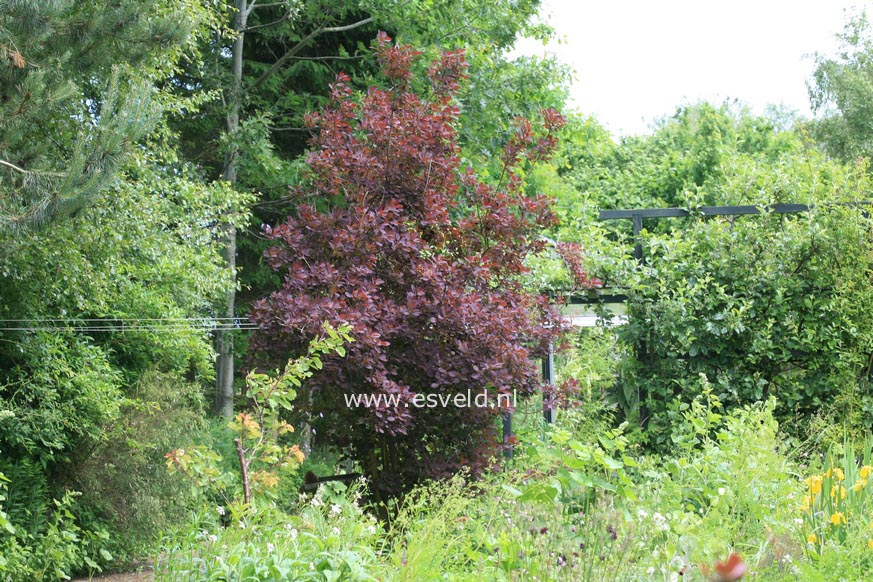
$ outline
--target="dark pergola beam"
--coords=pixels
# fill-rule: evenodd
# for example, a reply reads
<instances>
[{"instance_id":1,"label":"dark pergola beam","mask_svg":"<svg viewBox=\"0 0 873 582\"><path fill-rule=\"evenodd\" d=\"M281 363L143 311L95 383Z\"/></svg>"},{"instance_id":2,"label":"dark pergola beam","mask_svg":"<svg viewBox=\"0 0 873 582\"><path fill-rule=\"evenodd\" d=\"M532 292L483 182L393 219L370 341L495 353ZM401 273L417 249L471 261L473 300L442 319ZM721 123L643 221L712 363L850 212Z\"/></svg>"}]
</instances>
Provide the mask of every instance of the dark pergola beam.
<instances>
[{"instance_id":1,"label":"dark pergola beam","mask_svg":"<svg viewBox=\"0 0 873 582\"><path fill-rule=\"evenodd\" d=\"M632 220L638 220L642 218L658 218L687 217L696 215L709 216L728 216L760 214L770 212L778 214L787 213L796 213L809 211L812 207L804 204L784 204L780 203L762 207L749 205L733 206L705 206L692 210L681 208L627 209L617 210L601 210L598 217L602 220L627 219Z\"/></svg>"}]
</instances>

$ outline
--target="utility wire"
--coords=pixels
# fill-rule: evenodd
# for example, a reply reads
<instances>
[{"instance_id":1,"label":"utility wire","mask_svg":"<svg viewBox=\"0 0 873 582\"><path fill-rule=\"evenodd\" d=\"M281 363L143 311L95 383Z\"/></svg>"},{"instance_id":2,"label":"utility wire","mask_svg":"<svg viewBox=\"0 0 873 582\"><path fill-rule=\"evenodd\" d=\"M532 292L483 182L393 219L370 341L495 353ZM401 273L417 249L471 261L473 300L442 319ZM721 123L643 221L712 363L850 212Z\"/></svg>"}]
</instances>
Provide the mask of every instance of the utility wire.
<instances>
[{"instance_id":1,"label":"utility wire","mask_svg":"<svg viewBox=\"0 0 873 582\"><path fill-rule=\"evenodd\" d=\"M66 331L91 332L173 331L196 330L218 331L233 330L255 330L259 326L245 317L218 317L214 318L198 317L180 317L178 318L44 318L22 319L0 319L0 331Z\"/></svg>"}]
</instances>

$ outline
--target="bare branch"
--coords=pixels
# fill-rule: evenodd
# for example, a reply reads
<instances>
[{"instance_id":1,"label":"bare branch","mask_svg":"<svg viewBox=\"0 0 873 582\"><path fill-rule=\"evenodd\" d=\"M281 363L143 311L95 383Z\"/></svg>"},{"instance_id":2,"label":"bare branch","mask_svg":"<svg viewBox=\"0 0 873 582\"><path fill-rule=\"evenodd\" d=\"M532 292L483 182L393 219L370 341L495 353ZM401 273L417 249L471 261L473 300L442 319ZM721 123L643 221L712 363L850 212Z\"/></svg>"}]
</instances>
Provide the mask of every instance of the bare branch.
<instances>
[{"instance_id":1,"label":"bare branch","mask_svg":"<svg viewBox=\"0 0 873 582\"><path fill-rule=\"evenodd\" d=\"M360 60L364 58L364 55L344 56L338 56L328 55L330 56L325 56L307 57L303 56L293 57L293 60L322 61L331 60Z\"/></svg>"},{"instance_id":2,"label":"bare branch","mask_svg":"<svg viewBox=\"0 0 873 582\"><path fill-rule=\"evenodd\" d=\"M246 20L256 6L257 0L252 0L250 4L244 9L245 15Z\"/></svg>"},{"instance_id":3,"label":"bare branch","mask_svg":"<svg viewBox=\"0 0 873 582\"><path fill-rule=\"evenodd\" d=\"M369 17L367 18L352 24L343 26L323 28L321 32L325 33L329 33L342 32L354 29L369 23L373 21L373 17Z\"/></svg>"},{"instance_id":4,"label":"bare branch","mask_svg":"<svg viewBox=\"0 0 873 582\"><path fill-rule=\"evenodd\" d=\"M0 165L7 167L11 169L20 173L26 174L27 172L28 171L18 166L4 160L0 159Z\"/></svg>"},{"instance_id":5,"label":"bare branch","mask_svg":"<svg viewBox=\"0 0 873 582\"><path fill-rule=\"evenodd\" d=\"M257 8L267 8L279 6L283 6L287 5L287 2L273 2L271 3L263 4L259 4L258 3ZM253 6L252 9L254 8Z\"/></svg>"},{"instance_id":6,"label":"bare branch","mask_svg":"<svg viewBox=\"0 0 873 582\"><path fill-rule=\"evenodd\" d=\"M294 11L287 11L282 17L277 20L268 23L251 26L243 30L243 32L249 32L278 25L289 20Z\"/></svg>"},{"instance_id":7,"label":"bare branch","mask_svg":"<svg viewBox=\"0 0 873 582\"><path fill-rule=\"evenodd\" d=\"M366 25L373 21L373 17L370 17L351 24L342 26L319 28L313 31L288 51L281 57L266 71L255 81L251 88L256 89L259 87L286 64L289 60L295 57L307 44L311 40L323 34L328 33L344 32L350 30Z\"/></svg>"}]
</instances>

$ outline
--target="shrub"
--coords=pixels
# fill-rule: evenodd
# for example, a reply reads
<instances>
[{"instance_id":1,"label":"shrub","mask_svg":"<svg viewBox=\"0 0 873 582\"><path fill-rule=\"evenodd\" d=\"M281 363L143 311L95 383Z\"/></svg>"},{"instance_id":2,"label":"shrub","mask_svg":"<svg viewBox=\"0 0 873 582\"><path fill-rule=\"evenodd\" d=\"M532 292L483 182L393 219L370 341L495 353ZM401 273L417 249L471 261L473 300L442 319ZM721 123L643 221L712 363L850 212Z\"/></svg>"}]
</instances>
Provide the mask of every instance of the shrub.
<instances>
[{"instance_id":1,"label":"shrub","mask_svg":"<svg viewBox=\"0 0 873 582\"><path fill-rule=\"evenodd\" d=\"M351 324L354 341L345 358L326 358L323 372L306 383L299 400L325 442L350 450L373 480L372 492L382 498L404 491L424 477L444 477L463 466L481 474L499 445L496 420L504 409L465 407L416 408L414 399L430 395L452 396L472 390L528 396L540 387L539 373L531 361L562 328L547 299L526 293L520 279L526 256L542 246L537 232L555 219L545 197L527 197L514 167L545 158L556 144L554 134L564 121L554 110L543 113L547 135L537 138L528 122L521 120L503 155L504 173L497 187L483 183L462 167L455 126L460 112L452 100L466 66L461 52L446 52L427 72L433 90L424 98L412 91L414 51L404 46L392 47L383 33L375 50L390 88L372 88L358 104L343 74L332 86L330 106L310 120L320 130L309 156L310 184L295 217L265 232L277 245L266 252L266 260L283 278L282 288L254 304L251 318L261 326L250 345L264 358L276 363L306 345L323 321ZM344 396L363 393L394 400L350 407Z\"/></svg>"},{"instance_id":2,"label":"shrub","mask_svg":"<svg viewBox=\"0 0 873 582\"><path fill-rule=\"evenodd\" d=\"M187 481L164 470L164 453L173 446L189 446L205 431L201 385L184 383L173 374L151 371L143 374L121 408L118 420L107 427L105 440L78 460L69 478L70 485L83 492L76 504L76 512L84 524L100 523L112 533L107 549L119 560L140 557L152 549L162 531L167 531L186 519L197 498Z\"/></svg>"},{"instance_id":3,"label":"shrub","mask_svg":"<svg viewBox=\"0 0 873 582\"><path fill-rule=\"evenodd\" d=\"M626 363L615 394L627 416L646 426L650 444L668 446L672 430L669 406L676 396L687 402L700 393L699 372L712 380L714 393L728 409L777 397L776 415L786 429L801 433L807 418L822 411L837 411L849 430L870 428L873 395L869 389L869 355L873 346L873 298L868 275L870 260L869 218L851 206L832 206L797 215L739 217L735 220L693 219L681 233L645 236L646 262L634 278L627 306L630 322L618 331L635 353Z\"/></svg>"}]
</instances>

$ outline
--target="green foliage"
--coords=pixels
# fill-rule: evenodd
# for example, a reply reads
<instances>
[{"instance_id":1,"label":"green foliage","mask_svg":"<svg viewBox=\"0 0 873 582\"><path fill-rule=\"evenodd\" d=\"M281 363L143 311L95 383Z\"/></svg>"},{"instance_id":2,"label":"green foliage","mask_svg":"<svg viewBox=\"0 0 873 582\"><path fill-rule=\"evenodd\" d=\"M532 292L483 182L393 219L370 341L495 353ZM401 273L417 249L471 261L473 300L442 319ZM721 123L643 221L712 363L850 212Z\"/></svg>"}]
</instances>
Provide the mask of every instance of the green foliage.
<instances>
[{"instance_id":1,"label":"green foliage","mask_svg":"<svg viewBox=\"0 0 873 582\"><path fill-rule=\"evenodd\" d=\"M824 470L805 479L806 493L798 509L803 517L803 532L806 536L806 547L811 559L815 561L823 559L825 553L840 552L842 546L859 546L873 551L873 500L870 481L873 476L873 461L871 457L872 440L868 437L857 458L854 445L848 441L844 443L842 455L835 450L828 451ZM873 559L873 552L859 552L861 559L855 566L860 572L870 569Z\"/></svg>"},{"instance_id":2,"label":"green foliage","mask_svg":"<svg viewBox=\"0 0 873 582\"><path fill-rule=\"evenodd\" d=\"M375 582L376 556L374 549L381 529L372 517L364 514L356 502L360 489L356 485L347 491L345 485L337 485L332 492L323 487L312 499L302 499L297 515L286 515L266 505L224 528L214 527L215 510L176 538L166 540L166 551L156 559L156 582L180 582L192 580L224 580L228 582L277 582L285 580L332 582L341 580L351 582Z\"/></svg>"},{"instance_id":3,"label":"green foliage","mask_svg":"<svg viewBox=\"0 0 873 582\"><path fill-rule=\"evenodd\" d=\"M211 349L203 332L188 324L188 319L209 315L211 302L225 291L229 282L222 270L214 237L216 212L237 207L242 197L232 197L222 190L203 190L181 176L167 176L142 160L127 174L131 182L106 195L75 219L48 230L3 237L0 264L0 315L20 321L21 331L1 331L0 402L16 415L0 421L6 425L14 421L18 428L2 432L6 450L24 452L46 462L63 460L75 446L100 440L104 425L115 418L125 385L133 385L140 374L151 369L208 377L211 373ZM113 325L105 332L97 330L90 336L75 332L81 318L146 319L129 331ZM46 316L62 318L60 324L43 320ZM178 318L169 325L158 321L168 317ZM68 329L50 329L66 323Z\"/></svg>"},{"instance_id":4,"label":"green foliage","mask_svg":"<svg viewBox=\"0 0 873 582\"><path fill-rule=\"evenodd\" d=\"M310 341L306 354L288 361L283 371L272 375L250 371L246 378L246 397L249 403L249 411L240 413L228 424L239 462L239 475L223 470L222 456L207 446L195 445L188 448L178 448L166 454L166 463L171 472L181 472L198 488L220 500L237 517L246 515L252 508L257 498L275 499L275 491L283 475L296 469L304 461L304 455L299 446L283 443L284 436L293 432L293 427L283 420L282 415L292 410L297 388L317 370L322 368L321 356L331 354L345 355L344 344L351 342L350 326L341 326L335 330L325 322L322 336Z\"/></svg>"},{"instance_id":5,"label":"green foliage","mask_svg":"<svg viewBox=\"0 0 873 582\"><path fill-rule=\"evenodd\" d=\"M463 473L444 481L422 484L397 503L385 529L358 507L359 486L324 485L312 499L301 497L291 517L266 504L244 516L233 516L228 527L216 528L217 512L212 506L176 540L168 540L157 570L157 581L189 580L193 573L202 579L253 580L434 580L457 581L496 580L611 580L633 582L712 579L708 572L731 552L738 552L748 567L750 579L769 582L836 579L857 580L869 563L867 508L859 506L856 526L841 546L829 544L821 555L808 553L798 505L802 498L798 469L786 455L774 416L774 401L725 411L710 385L704 382L701 396L676 407L673 453L663 456L639 456L620 435L608 435L606 419L564 412L543 441L527 438L518 458L529 471L509 469L471 483ZM628 487L628 494L618 495L599 487L595 496L563 495L541 497L522 494L553 486L584 457L589 470ZM860 478L864 466L848 454L837 463Z\"/></svg>"},{"instance_id":6,"label":"green foliage","mask_svg":"<svg viewBox=\"0 0 873 582\"><path fill-rule=\"evenodd\" d=\"M121 405L117 419L107 427L105 438L86 456L77 458L73 467L72 486L83 493L76 503L76 513L84 527L105 527L110 534L105 546L119 562L141 557L151 550L160 532L170 530L189 518L189 510L199 500L191 491L187 481L164 470L164 453L173 446L190 446L204 431L204 408L201 385L194 383L185 383L171 373L149 371L142 375L126 400Z\"/></svg>"},{"instance_id":7,"label":"green foliage","mask_svg":"<svg viewBox=\"0 0 873 582\"><path fill-rule=\"evenodd\" d=\"M0 106L0 231L12 232L42 224L74 212L93 201L98 194L113 183L133 145L146 135L157 119L162 99L150 85L155 78L173 69L202 13L197 2L168 0L109 2L42 1L4 2L0 17L0 92L4 97Z\"/></svg>"},{"instance_id":8,"label":"green foliage","mask_svg":"<svg viewBox=\"0 0 873 582\"><path fill-rule=\"evenodd\" d=\"M796 526L793 500L798 490L794 467L780 449L777 424L773 418L774 402L739 408L726 412L708 384L704 382L703 393L691 402L679 404L674 433L674 453L662 459L652 457L640 461L639 474L644 487L639 488L640 499L634 513L641 541L653 550L650 560L654 569L665 576L683 566L710 562L727 553L726 548L738 551L754 567L761 569L776 560L780 569L791 563L780 562L786 553L798 558L802 556L801 547L795 538Z\"/></svg>"},{"instance_id":9,"label":"green foliage","mask_svg":"<svg viewBox=\"0 0 873 582\"><path fill-rule=\"evenodd\" d=\"M581 191L577 196L561 193L562 208L588 214L558 232L558 236L583 242L590 269L609 285L627 288L629 324L619 328L620 341L633 355L622 364L614 395L625 415L645 427L651 444L668 444L672 419L668 407L676 395L688 401L699 391L698 373L705 373L728 409L778 396L777 416L795 433L803 431L804 419L823 410L839 410L846 427L853 431L868 426L872 401L868 386L868 361L873 337L865 332L870 318L868 218L852 203L865 200L870 186L864 166L846 167L815 152L799 134L780 130L780 120L704 104L682 109L659 126L653 136L634 138L615 145L593 124L577 122L564 155L571 166L564 176ZM674 206L692 209L690 218L647 221L639 239L644 258L641 264L630 257L629 220L592 226L593 208L644 208ZM760 206L786 202L817 205L812 213L706 218L692 212L701 205L748 204Z\"/></svg>"},{"instance_id":10,"label":"green foliage","mask_svg":"<svg viewBox=\"0 0 873 582\"><path fill-rule=\"evenodd\" d=\"M598 326L578 329L569 339L570 344L567 350L556 356L557 380L559 384L572 378L579 383L583 403L601 403L616 381L621 363L627 355L624 351L624 345L619 342L616 331L609 327Z\"/></svg>"},{"instance_id":11,"label":"green foliage","mask_svg":"<svg viewBox=\"0 0 873 582\"><path fill-rule=\"evenodd\" d=\"M68 580L73 573L85 567L92 571L99 571L101 566L112 561L113 557L105 548L108 533L104 530L84 530L78 524L74 514L75 498L78 494L66 491L60 500L54 499L42 506L40 514L31 514L29 509L24 509L30 522L28 526L12 526L12 520L0 516L4 528L0 532L0 576L6 582L20 582Z\"/></svg>"},{"instance_id":12,"label":"green foliage","mask_svg":"<svg viewBox=\"0 0 873 582\"><path fill-rule=\"evenodd\" d=\"M562 411L563 421L547 429L545 438L528 443L527 458L535 468L543 473L543 477L519 491L518 501L559 502L566 507L584 510L597 502L598 496L605 493L627 498L634 498L633 485L626 472L626 467L637 464L626 454L629 440L623 435L624 425L611 429L600 425L597 430L583 436L579 429L584 425L584 415L571 409Z\"/></svg>"},{"instance_id":13,"label":"green foliage","mask_svg":"<svg viewBox=\"0 0 873 582\"><path fill-rule=\"evenodd\" d=\"M676 395L687 399L699 392L698 373L704 373L715 383L718 396L728 408L766 399L773 394L779 399L778 416L787 420L850 405L844 420L868 423L873 398L866 388L872 337L866 332L871 315L868 274L871 247L866 234L870 220L850 206L828 206L803 215L741 218L734 221L701 219L667 235L645 234L644 241L645 264L632 280L627 310L631 322L619 332L633 349L636 357L627 364L617 396L627 415L644 423L653 442L665 442L671 432L668 405Z\"/></svg>"},{"instance_id":14,"label":"green foliage","mask_svg":"<svg viewBox=\"0 0 873 582\"><path fill-rule=\"evenodd\" d=\"M0 402L7 413L0 421L0 442L7 454L25 455L44 466L69 460L70 451L79 444L99 442L105 425L116 418L121 397L120 374L108 364L106 351L72 334L53 334L38 332L24 337L17 345L28 358L7 372L0 394Z\"/></svg>"},{"instance_id":15,"label":"green foliage","mask_svg":"<svg viewBox=\"0 0 873 582\"><path fill-rule=\"evenodd\" d=\"M873 35L866 12L861 11L850 15L842 33L837 35L840 45L837 55L831 56L816 53L816 67L808 86L812 108L819 116L808 124L812 134L824 147L829 154L839 159L850 162L860 157L869 158L873 152L873 134L869 121L873 112L873 88L870 83L870 77L873 72Z\"/></svg>"},{"instance_id":16,"label":"green foliage","mask_svg":"<svg viewBox=\"0 0 873 582\"><path fill-rule=\"evenodd\" d=\"M183 168L169 169L166 159L138 154L124 173L125 181L98 195L95 202L75 217L48 228L0 236L0 317L10 320L0 332L0 410L0 445L9 464L37 466L43 486L29 491L18 506L32 516L49 512L52 499L62 499L63 491L89 489L89 494L76 499L72 511L80 539L110 529L115 539L94 542L118 557L143 546L165 516L178 515L172 485L165 488L165 474L155 470L155 446L163 453L169 446L162 438L176 433L171 429L153 429L135 410L148 417L150 407L168 405L167 400L143 386L144 377L163 377L168 388L185 384L188 395L200 379L211 377L212 351L207 334L194 320L210 316L215 298L224 294L230 284L217 251L216 234L223 226L216 213L233 222L245 198L220 186L203 187ZM129 498L118 497L134 483L139 484L139 507L132 508ZM43 525L23 528L34 536L34 544L49 531ZM142 433L125 433L122 422L141 422ZM79 553L74 570L90 567ZM14 491L19 486L16 475L6 471ZM122 327L117 320L138 320L138 324ZM98 499L92 493L103 490L112 493ZM21 516L9 516L17 529Z\"/></svg>"},{"instance_id":17,"label":"green foliage","mask_svg":"<svg viewBox=\"0 0 873 582\"><path fill-rule=\"evenodd\" d=\"M576 192L559 196L559 205L568 208L569 225L563 233L575 240L569 227L579 228L577 222L589 204L598 209L619 208L693 207L707 205L761 203L757 182L737 180L740 168L781 167L795 162L806 153L806 145L796 134L781 130L777 112L757 118L741 108L700 103L678 108L676 112L659 123L653 135L626 138L616 145L605 130L592 119L577 119L568 126L565 148L566 167L559 170ZM795 193L784 180L766 188L767 194L777 193L777 201L796 202Z\"/></svg>"}]
</instances>

